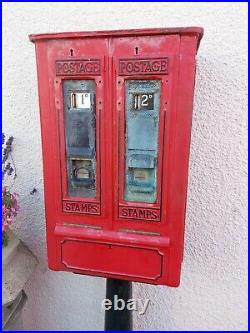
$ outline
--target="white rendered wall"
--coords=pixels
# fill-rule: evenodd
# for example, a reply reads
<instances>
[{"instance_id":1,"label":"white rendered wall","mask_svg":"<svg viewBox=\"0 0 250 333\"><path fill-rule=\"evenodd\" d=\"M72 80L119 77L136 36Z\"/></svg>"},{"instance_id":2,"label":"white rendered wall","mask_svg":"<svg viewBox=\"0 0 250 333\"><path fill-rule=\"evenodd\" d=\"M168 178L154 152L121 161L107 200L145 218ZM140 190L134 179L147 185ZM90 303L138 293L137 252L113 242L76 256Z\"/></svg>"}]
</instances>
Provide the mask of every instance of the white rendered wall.
<instances>
[{"instance_id":1,"label":"white rendered wall","mask_svg":"<svg viewBox=\"0 0 250 333\"><path fill-rule=\"evenodd\" d=\"M189 186L186 223L185 254L182 275L181 286L177 289L139 284L134 284L134 294L140 298L150 298L151 302L145 316L134 314L134 328L144 330L247 330L247 227L246 223L247 207L247 164L246 159L247 143L247 5L242 3L18 3L3 3L3 131L15 137L14 155L18 176L14 188L21 194L21 209L15 229L19 236L39 258L40 264L26 289L29 298L24 314L24 327L28 330L103 330L103 314L101 304L105 291L105 279L89 277L48 271L46 264L46 253L43 192L42 159L34 45L29 42L28 33L155 27L200 26L206 28L197 58L197 72L191 149ZM29 195L33 187L37 188L38 193Z\"/></svg>"}]
</instances>

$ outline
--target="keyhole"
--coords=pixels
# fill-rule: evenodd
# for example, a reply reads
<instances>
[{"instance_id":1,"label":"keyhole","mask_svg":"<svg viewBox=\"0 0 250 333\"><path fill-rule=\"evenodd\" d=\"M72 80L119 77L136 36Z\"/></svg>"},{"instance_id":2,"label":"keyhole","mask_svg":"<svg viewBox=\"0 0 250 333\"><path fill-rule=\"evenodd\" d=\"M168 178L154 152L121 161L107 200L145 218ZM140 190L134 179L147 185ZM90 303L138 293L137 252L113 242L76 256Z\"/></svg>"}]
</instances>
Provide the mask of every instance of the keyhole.
<instances>
[{"instance_id":1,"label":"keyhole","mask_svg":"<svg viewBox=\"0 0 250 333\"><path fill-rule=\"evenodd\" d=\"M135 47L135 54L138 55L138 52L139 48L137 47Z\"/></svg>"},{"instance_id":2,"label":"keyhole","mask_svg":"<svg viewBox=\"0 0 250 333\"><path fill-rule=\"evenodd\" d=\"M71 50L70 48L70 55L73 56L73 52L74 53L72 48Z\"/></svg>"}]
</instances>

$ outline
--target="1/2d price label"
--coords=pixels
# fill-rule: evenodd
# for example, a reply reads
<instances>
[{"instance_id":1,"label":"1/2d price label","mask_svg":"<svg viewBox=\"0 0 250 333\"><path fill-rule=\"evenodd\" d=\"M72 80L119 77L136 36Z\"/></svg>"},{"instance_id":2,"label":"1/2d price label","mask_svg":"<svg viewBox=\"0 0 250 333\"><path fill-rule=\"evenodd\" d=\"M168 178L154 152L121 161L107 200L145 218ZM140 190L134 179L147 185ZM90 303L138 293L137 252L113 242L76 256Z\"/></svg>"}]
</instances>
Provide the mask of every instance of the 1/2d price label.
<instances>
[{"instance_id":1,"label":"1/2d price label","mask_svg":"<svg viewBox=\"0 0 250 333\"><path fill-rule=\"evenodd\" d=\"M132 109L135 110L153 110L154 108L154 94L152 93L139 93L137 94L133 94L132 103Z\"/></svg>"}]
</instances>

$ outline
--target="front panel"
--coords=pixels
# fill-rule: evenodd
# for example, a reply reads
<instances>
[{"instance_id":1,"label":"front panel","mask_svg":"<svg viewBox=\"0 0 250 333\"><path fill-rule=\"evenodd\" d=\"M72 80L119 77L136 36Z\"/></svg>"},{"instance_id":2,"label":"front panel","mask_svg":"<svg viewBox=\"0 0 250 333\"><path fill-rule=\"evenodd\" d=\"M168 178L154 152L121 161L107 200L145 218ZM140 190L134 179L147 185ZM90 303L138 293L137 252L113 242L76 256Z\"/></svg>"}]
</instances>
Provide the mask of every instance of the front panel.
<instances>
[{"instance_id":1,"label":"front panel","mask_svg":"<svg viewBox=\"0 0 250 333\"><path fill-rule=\"evenodd\" d=\"M113 61L116 75L114 83L115 91L115 98L114 105L116 109L116 130L118 134L117 149L119 153L115 165L116 169L114 174L116 178L117 192L114 210L117 212L115 228L161 235L166 234L162 225L166 223L165 217L162 213L162 205L167 199L167 191L162 192L163 176L163 169L167 169L169 157L167 153L170 146L170 142L167 136L167 124L170 120L170 113L173 106L172 97L177 76L179 40L179 36L158 36L156 37L126 38L114 39ZM168 176L164 171L165 182Z\"/></svg>"},{"instance_id":2,"label":"front panel","mask_svg":"<svg viewBox=\"0 0 250 333\"><path fill-rule=\"evenodd\" d=\"M107 41L103 39L98 40L93 44L91 39L82 40L78 38L72 40L65 40L61 43L55 40L37 44L37 55L39 59L39 77L39 83L43 88L39 88L41 111L41 117L45 175L44 179L46 195L45 197L47 226L52 233L48 233L49 264L52 269L62 270L66 267L62 264L61 251L61 239L56 236L54 231L57 226L67 226L68 231L71 227L97 229L109 228L112 222L111 215L111 201L107 192L110 175L110 171L107 167L106 157L110 156L110 147L105 144L105 137L111 132L105 124L106 110L110 110L105 94L108 84L106 69L107 65Z\"/></svg>"},{"instance_id":3,"label":"front panel","mask_svg":"<svg viewBox=\"0 0 250 333\"><path fill-rule=\"evenodd\" d=\"M107 64L107 47L106 40L100 40L94 47L91 39L81 40L77 39L73 41L65 41L63 46L56 42L48 44L48 51L50 55L50 62L54 65L50 67L50 75L54 83L51 89L51 96L55 95L55 105L58 124L58 150L60 162L60 169L56 175L58 181L56 207L58 214L58 220L70 225L99 225L107 227L110 222L107 217L110 213L106 196L106 182L108 178L105 159L109 153L104 141L106 128L104 122L107 103L105 99L105 91L107 84L105 69ZM89 219L83 219L83 215Z\"/></svg>"}]
</instances>

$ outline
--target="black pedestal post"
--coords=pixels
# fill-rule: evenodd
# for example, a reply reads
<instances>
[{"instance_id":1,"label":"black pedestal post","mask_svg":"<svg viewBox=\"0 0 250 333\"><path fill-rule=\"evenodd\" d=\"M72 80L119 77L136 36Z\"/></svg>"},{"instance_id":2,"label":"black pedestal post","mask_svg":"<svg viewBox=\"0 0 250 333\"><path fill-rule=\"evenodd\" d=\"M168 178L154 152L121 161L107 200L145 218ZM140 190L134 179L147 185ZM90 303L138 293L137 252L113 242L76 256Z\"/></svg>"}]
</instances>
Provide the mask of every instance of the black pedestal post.
<instances>
[{"instance_id":1,"label":"black pedestal post","mask_svg":"<svg viewBox=\"0 0 250 333\"><path fill-rule=\"evenodd\" d=\"M123 310L114 310L114 298L116 294L116 298L124 300L127 305L127 300L132 297L132 282L114 279L107 279L106 286L106 299L109 299L112 303L112 308L105 311L105 331L120 330L132 330L132 311L127 310L126 306Z\"/></svg>"}]
</instances>

